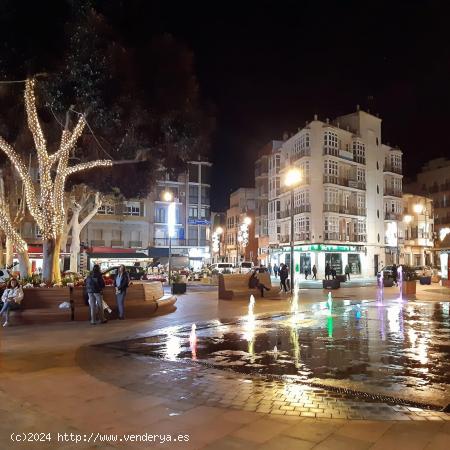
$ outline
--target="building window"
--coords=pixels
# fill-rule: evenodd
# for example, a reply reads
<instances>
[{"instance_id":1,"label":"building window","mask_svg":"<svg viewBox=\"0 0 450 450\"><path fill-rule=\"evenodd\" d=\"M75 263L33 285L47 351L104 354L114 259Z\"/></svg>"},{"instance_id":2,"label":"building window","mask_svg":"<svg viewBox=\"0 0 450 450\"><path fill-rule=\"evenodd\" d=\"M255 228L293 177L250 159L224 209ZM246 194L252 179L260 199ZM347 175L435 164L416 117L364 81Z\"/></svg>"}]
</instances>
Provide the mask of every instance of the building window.
<instances>
[{"instance_id":1,"label":"building window","mask_svg":"<svg viewBox=\"0 0 450 450\"><path fill-rule=\"evenodd\" d=\"M336 176L337 176L338 172L338 164L336 161L326 160L324 162L324 171L325 175Z\"/></svg>"},{"instance_id":2,"label":"building window","mask_svg":"<svg viewBox=\"0 0 450 450\"><path fill-rule=\"evenodd\" d=\"M108 215L113 215L114 213L114 206L106 204L102 204L102 206L98 209L97 214Z\"/></svg>"},{"instance_id":3,"label":"building window","mask_svg":"<svg viewBox=\"0 0 450 450\"><path fill-rule=\"evenodd\" d=\"M155 210L155 222L158 223L165 223L166 221L165 216L166 208L164 207L156 207Z\"/></svg>"},{"instance_id":4,"label":"building window","mask_svg":"<svg viewBox=\"0 0 450 450\"><path fill-rule=\"evenodd\" d=\"M365 183L365 170L362 168L358 167L357 170L357 181Z\"/></svg>"},{"instance_id":5,"label":"building window","mask_svg":"<svg viewBox=\"0 0 450 450\"><path fill-rule=\"evenodd\" d=\"M196 219L198 218L198 207L196 206L189 206L189 218Z\"/></svg>"},{"instance_id":6,"label":"building window","mask_svg":"<svg viewBox=\"0 0 450 450\"><path fill-rule=\"evenodd\" d=\"M199 186L195 185L190 185L189 188L189 203L198 204L199 198L198 200L199 190Z\"/></svg>"},{"instance_id":7,"label":"building window","mask_svg":"<svg viewBox=\"0 0 450 450\"><path fill-rule=\"evenodd\" d=\"M324 153L327 154L337 156L339 155L339 142L337 133L330 131L325 131L324 136Z\"/></svg>"},{"instance_id":8,"label":"building window","mask_svg":"<svg viewBox=\"0 0 450 450\"><path fill-rule=\"evenodd\" d=\"M297 139L294 143L293 150L293 154L298 157L304 156L309 154L310 142L310 137L309 133L302 133Z\"/></svg>"},{"instance_id":9,"label":"building window","mask_svg":"<svg viewBox=\"0 0 450 450\"><path fill-rule=\"evenodd\" d=\"M365 164L365 144L358 140L354 141L353 140L352 146L354 161L359 162L357 163Z\"/></svg>"},{"instance_id":10,"label":"building window","mask_svg":"<svg viewBox=\"0 0 450 450\"><path fill-rule=\"evenodd\" d=\"M138 202L128 202L125 204L125 208L123 214L125 215L136 216L140 216L140 203Z\"/></svg>"}]
</instances>

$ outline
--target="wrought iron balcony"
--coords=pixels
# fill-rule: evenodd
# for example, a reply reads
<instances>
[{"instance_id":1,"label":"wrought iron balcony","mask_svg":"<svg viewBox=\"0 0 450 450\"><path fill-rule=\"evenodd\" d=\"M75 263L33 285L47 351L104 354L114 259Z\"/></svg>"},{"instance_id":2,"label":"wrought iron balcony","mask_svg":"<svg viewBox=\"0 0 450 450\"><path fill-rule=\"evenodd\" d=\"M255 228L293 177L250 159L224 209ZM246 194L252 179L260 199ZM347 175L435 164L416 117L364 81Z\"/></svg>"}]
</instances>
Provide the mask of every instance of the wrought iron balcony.
<instances>
[{"instance_id":1,"label":"wrought iron balcony","mask_svg":"<svg viewBox=\"0 0 450 450\"><path fill-rule=\"evenodd\" d=\"M340 177L333 175L324 175L323 180L324 183L329 183L347 187L349 187L361 190L366 190L366 183L363 181L359 181L352 179Z\"/></svg>"}]
</instances>

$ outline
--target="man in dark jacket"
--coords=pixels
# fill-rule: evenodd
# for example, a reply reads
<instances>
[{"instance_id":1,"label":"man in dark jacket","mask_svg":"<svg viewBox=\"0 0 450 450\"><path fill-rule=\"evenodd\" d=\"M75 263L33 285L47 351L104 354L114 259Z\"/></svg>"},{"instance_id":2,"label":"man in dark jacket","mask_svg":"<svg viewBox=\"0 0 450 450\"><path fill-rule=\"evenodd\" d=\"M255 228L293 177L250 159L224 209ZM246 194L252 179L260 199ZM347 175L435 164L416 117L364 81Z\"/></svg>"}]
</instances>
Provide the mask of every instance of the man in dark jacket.
<instances>
[{"instance_id":1,"label":"man in dark jacket","mask_svg":"<svg viewBox=\"0 0 450 450\"><path fill-rule=\"evenodd\" d=\"M259 289L261 293L261 297L264 297L264 290L265 290L269 291L270 289L266 287L263 283L260 282L256 274L256 269L252 274L249 279L249 284L248 282L249 289Z\"/></svg>"},{"instance_id":2,"label":"man in dark jacket","mask_svg":"<svg viewBox=\"0 0 450 450\"><path fill-rule=\"evenodd\" d=\"M106 323L107 321L104 316L103 304L102 297L102 292L105 286L105 283L102 276L99 265L94 265L92 272L88 276L85 281L86 290L89 298L90 316L91 324L95 325L97 323L96 318L96 312L98 311L99 319L101 323Z\"/></svg>"}]
</instances>

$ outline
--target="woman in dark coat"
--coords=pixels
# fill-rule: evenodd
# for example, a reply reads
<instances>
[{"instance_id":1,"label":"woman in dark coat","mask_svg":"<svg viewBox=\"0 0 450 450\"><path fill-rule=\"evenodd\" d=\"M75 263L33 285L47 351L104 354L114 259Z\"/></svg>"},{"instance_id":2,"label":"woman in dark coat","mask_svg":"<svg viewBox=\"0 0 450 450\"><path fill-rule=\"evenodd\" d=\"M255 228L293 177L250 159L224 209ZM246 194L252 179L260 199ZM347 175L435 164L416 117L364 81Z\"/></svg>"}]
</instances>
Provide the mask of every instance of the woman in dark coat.
<instances>
[{"instance_id":1,"label":"woman in dark coat","mask_svg":"<svg viewBox=\"0 0 450 450\"><path fill-rule=\"evenodd\" d=\"M114 283L116 295L116 299L118 310L119 316L119 320L124 320L124 303L127 289L129 285L129 280L130 280L128 272L126 270L124 265L120 265Z\"/></svg>"}]
</instances>

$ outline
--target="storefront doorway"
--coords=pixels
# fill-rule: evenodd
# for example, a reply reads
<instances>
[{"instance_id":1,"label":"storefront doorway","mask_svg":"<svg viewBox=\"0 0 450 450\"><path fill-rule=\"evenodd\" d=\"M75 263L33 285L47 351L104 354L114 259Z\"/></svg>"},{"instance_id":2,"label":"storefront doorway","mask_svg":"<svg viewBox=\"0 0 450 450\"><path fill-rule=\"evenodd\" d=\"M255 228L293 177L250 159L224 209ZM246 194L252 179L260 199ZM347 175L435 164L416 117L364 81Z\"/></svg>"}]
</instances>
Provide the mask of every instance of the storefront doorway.
<instances>
[{"instance_id":1,"label":"storefront doorway","mask_svg":"<svg viewBox=\"0 0 450 450\"><path fill-rule=\"evenodd\" d=\"M325 253L325 265L329 264L331 269L334 269L336 272L336 274L341 274L343 273L342 268L342 255L339 253Z\"/></svg>"},{"instance_id":2,"label":"storefront doorway","mask_svg":"<svg viewBox=\"0 0 450 450\"><path fill-rule=\"evenodd\" d=\"M360 255L358 254L348 254L348 264L350 268L351 273L354 274L361 274L361 268Z\"/></svg>"}]
</instances>

